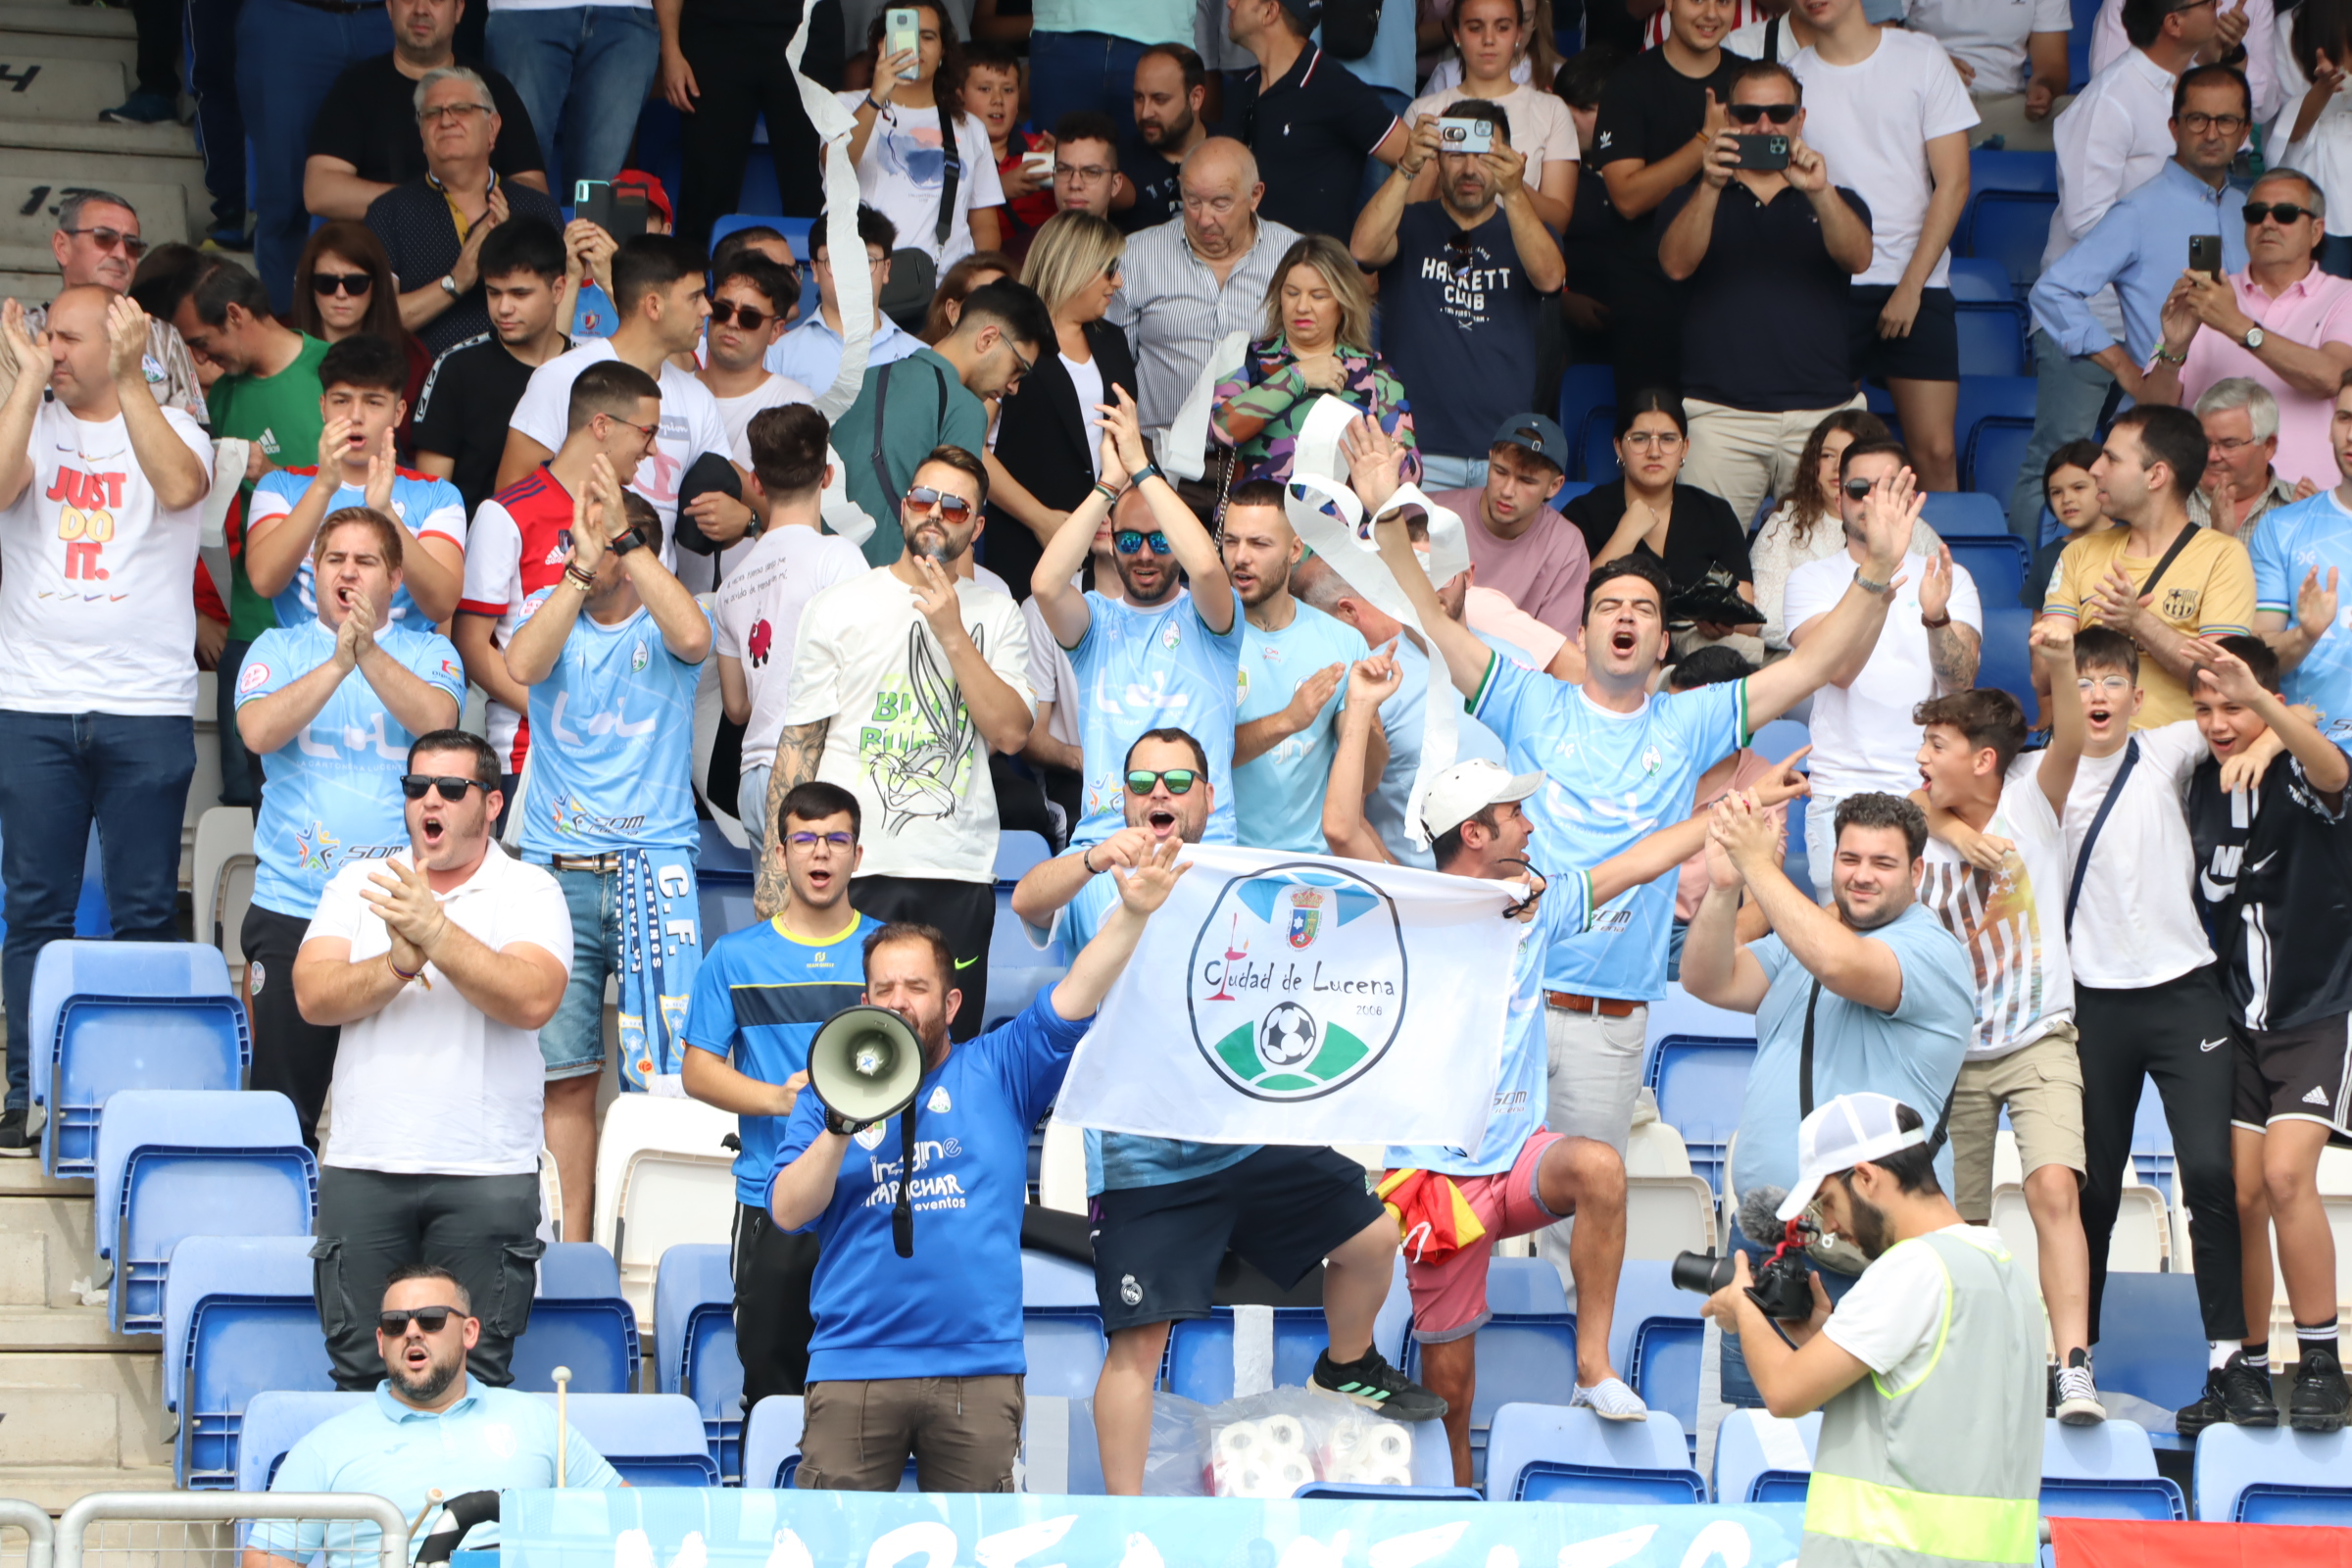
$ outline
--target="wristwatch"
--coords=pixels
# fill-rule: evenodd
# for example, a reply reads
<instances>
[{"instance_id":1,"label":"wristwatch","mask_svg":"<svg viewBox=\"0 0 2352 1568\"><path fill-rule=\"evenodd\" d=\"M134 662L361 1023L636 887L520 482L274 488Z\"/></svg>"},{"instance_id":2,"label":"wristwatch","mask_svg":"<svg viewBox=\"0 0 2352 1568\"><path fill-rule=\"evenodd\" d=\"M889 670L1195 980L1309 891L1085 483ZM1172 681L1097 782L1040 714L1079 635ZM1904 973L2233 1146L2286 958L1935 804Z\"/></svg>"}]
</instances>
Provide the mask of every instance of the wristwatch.
<instances>
[{"instance_id":1,"label":"wristwatch","mask_svg":"<svg viewBox=\"0 0 2352 1568\"><path fill-rule=\"evenodd\" d=\"M1948 611L1939 617L1931 619L1923 613L1921 617L1921 624L1927 629L1941 629L1951 624L1951 617Z\"/></svg>"},{"instance_id":2,"label":"wristwatch","mask_svg":"<svg viewBox=\"0 0 2352 1568\"><path fill-rule=\"evenodd\" d=\"M623 557L643 546L634 529L628 529L607 542L607 549L616 558Z\"/></svg>"},{"instance_id":3,"label":"wristwatch","mask_svg":"<svg viewBox=\"0 0 2352 1568\"><path fill-rule=\"evenodd\" d=\"M445 273L438 280L439 285L453 301L461 296L461 289L455 284L453 275Z\"/></svg>"},{"instance_id":4,"label":"wristwatch","mask_svg":"<svg viewBox=\"0 0 2352 1568\"><path fill-rule=\"evenodd\" d=\"M2260 326L2250 326L2245 336L2241 341L2242 346L2250 352L2257 352L2265 343L2266 335Z\"/></svg>"}]
</instances>

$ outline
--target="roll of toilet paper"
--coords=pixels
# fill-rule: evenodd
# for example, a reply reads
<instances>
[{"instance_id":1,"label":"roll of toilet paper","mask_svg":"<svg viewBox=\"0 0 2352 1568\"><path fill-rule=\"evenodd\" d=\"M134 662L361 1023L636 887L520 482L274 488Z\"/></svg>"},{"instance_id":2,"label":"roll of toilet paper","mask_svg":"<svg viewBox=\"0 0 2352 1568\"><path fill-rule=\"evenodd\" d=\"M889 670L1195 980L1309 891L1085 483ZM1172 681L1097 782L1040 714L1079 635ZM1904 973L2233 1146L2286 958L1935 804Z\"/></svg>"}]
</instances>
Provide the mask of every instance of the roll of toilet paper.
<instances>
[{"instance_id":1,"label":"roll of toilet paper","mask_svg":"<svg viewBox=\"0 0 2352 1568\"><path fill-rule=\"evenodd\" d=\"M1304 1456L1307 1446L1306 1435L1302 1424L1297 1417L1287 1414L1275 1414L1258 1423L1263 1445L1267 1451Z\"/></svg>"},{"instance_id":2,"label":"roll of toilet paper","mask_svg":"<svg viewBox=\"0 0 2352 1568\"><path fill-rule=\"evenodd\" d=\"M1282 1497L1290 1496L1300 1487L1316 1479L1311 1466L1303 1455L1293 1454L1282 1456L1270 1462L1269 1467L1273 1474L1276 1490L1273 1494Z\"/></svg>"},{"instance_id":3,"label":"roll of toilet paper","mask_svg":"<svg viewBox=\"0 0 2352 1568\"><path fill-rule=\"evenodd\" d=\"M1219 1429L1213 1438L1212 1452L1220 1465L1257 1459L1267 1446L1259 1422L1244 1420L1231 1423Z\"/></svg>"},{"instance_id":4,"label":"roll of toilet paper","mask_svg":"<svg viewBox=\"0 0 2352 1568\"><path fill-rule=\"evenodd\" d=\"M1361 1433L1356 1452L1363 1462L1405 1467L1409 1468L1412 1452L1410 1434L1399 1425L1384 1422Z\"/></svg>"}]
</instances>

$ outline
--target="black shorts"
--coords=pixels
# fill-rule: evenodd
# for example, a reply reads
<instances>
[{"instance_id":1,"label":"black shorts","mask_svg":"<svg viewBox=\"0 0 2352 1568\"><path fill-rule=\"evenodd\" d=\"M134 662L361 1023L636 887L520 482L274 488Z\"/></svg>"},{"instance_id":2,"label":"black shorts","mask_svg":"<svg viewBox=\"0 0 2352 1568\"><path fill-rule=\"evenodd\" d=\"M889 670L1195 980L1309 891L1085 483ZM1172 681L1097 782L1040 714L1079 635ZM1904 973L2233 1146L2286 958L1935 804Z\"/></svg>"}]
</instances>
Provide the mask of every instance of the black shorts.
<instances>
[{"instance_id":1,"label":"black shorts","mask_svg":"<svg viewBox=\"0 0 2352 1568\"><path fill-rule=\"evenodd\" d=\"M1106 1331L1209 1316L1217 1269L1228 1248L1285 1290L1296 1285L1336 1249L1385 1215L1360 1164L1326 1148L1267 1146L1231 1166L1202 1176L1152 1186L1107 1190L1096 1198L1093 1241L1098 1293Z\"/></svg>"},{"instance_id":2,"label":"black shorts","mask_svg":"<svg viewBox=\"0 0 2352 1568\"><path fill-rule=\"evenodd\" d=\"M850 902L856 910L885 923L906 921L935 926L946 938L956 967L952 985L961 994L957 1010L950 1022L950 1038L964 1044L980 1032L986 1007L989 950L997 912L994 883L872 874L853 879Z\"/></svg>"},{"instance_id":3,"label":"black shorts","mask_svg":"<svg viewBox=\"0 0 2352 1568\"><path fill-rule=\"evenodd\" d=\"M2237 1030L2232 1124L2256 1132L2280 1119L2318 1121L2334 1129L2336 1144L2352 1140L2352 1045L2348 1045L2347 1016L2340 1013L2288 1029L2265 1031Z\"/></svg>"},{"instance_id":4,"label":"black shorts","mask_svg":"<svg viewBox=\"0 0 2352 1568\"><path fill-rule=\"evenodd\" d=\"M1926 288L1908 336L1881 337L1878 318L1894 290L1891 285L1855 286L1849 290L1847 322L1850 364L1854 379L1900 379L1957 381L1959 374L1956 313L1953 297L1948 288Z\"/></svg>"}]
</instances>

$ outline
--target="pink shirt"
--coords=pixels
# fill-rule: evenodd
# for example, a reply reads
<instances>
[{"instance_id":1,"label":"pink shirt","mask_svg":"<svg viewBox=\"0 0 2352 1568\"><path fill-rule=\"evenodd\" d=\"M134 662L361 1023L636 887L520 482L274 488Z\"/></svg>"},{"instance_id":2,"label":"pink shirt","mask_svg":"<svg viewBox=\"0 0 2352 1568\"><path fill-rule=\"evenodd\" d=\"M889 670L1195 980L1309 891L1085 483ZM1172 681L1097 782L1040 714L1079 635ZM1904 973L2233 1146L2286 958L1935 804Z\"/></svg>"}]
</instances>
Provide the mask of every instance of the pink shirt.
<instances>
[{"instance_id":1,"label":"pink shirt","mask_svg":"<svg viewBox=\"0 0 2352 1568\"><path fill-rule=\"evenodd\" d=\"M1473 631L1497 638L1529 654L1536 669L1547 669L1567 639L1554 628L1526 613L1501 593L1474 583L1465 594L1465 621Z\"/></svg>"},{"instance_id":2,"label":"pink shirt","mask_svg":"<svg viewBox=\"0 0 2352 1568\"><path fill-rule=\"evenodd\" d=\"M1487 529L1481 510L1482 487L1440 493L1431 499L1461 515L1477 585L1500 592L1530 615L1555 629L1563 638L1575 636L1581 627L1590 564L1588 547L1581 531L1552 507L1545 507L1528 529L1516 539L1503 540Z\"/></svg>"},{"instance_id":3,"label":"pink shirt","mask_svg":"<svg viewBox=\"0 0 2352 1568\"><path fill-rule=\"evenodd\" d=\"M1735 769L1728 783L1694 805L1692 815L1707 813L1727 793L1752 788L1755 783L1773 771L1774 761L1751 749L1743 748L1738 753ZM1703 847L1679 869L1674 918L1687 922L1693 916L1709 886ZM1784 844L1786 839L1786 805L1770 808L1770 813L1782 827Z\"/></svg>"},{"instance_id":4,"label":"pink shirt","mask_svg":"<svg viewBox=\"0 0 2352 1568\"><path fill-rule=\"evenodd\" d=\"M2278 375L2252 353L2212 328L2201 326L2189 345L2180 373L2182 407L2189 406L2217 381L2233 376L2250 377L2274 393L2280 411L2275 470L2291 482L2307 478L2327 489L2339 480L2329 436L2334 398L2316 398L2289 388ZM2229 275L2240 309L2266 331L2312 349L2329 342L2352 344L2352 281L2325 273L2315 265L2309 273L2275 299L2243 273Z\"/></svg>"}]
</instances>

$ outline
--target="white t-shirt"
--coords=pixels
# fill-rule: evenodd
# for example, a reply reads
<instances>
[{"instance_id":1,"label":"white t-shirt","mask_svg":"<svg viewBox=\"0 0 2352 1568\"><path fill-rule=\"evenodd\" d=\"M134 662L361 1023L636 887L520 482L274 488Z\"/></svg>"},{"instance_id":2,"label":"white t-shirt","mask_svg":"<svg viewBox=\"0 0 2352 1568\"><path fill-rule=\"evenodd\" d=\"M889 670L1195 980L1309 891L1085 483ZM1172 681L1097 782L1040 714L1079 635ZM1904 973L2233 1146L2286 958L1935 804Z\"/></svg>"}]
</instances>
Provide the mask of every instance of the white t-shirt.
<instances>
[{"instance_id":1,"label":"white t-shirt","mask_svg":"<svg viewBox=\"0 0 2352 1568\"><path fill-rule=\"evenodd\" d=\"M804 610L784 721L786 726L831 719L817 776L857 793L862 808L864 858L859 872L985 883L993 880L999 821L986 746L963 702L947 658L916 607L914 590L883 565L818 594ZM964 624L989 666L1029 704L1028 642L1023 618L1009 595L968 579L956 584Z\"/></svg>"},{"instance_id":2,"label":"white t-shirt","mask_svg":"<svg viewBox=\"0 0 2352 1568\"><path fill-rule=\"evenodd\" d=\"M2070 938L2071 962L2077 983L2103 989L2137 989L2164 983L2214 960L2192 900L2195 858L2182 800L2187 782L2209 750L2193 719L2133 732L2140 756L2094 845ZM2081 856L2086 834L2127 754L2122 748L2108 758L2082 758L2069 795L2065 822L2070 862Z\"/></svg>"},{"instance_id":3,"label":"white t-shirt","mask_svg":"<svg viewBox=\"0 0 2352 1568\"><path fill-rule=\"evenodd\" d=\"M772 754L784 723L785 699L803 614L809 600L824 589L865 574L869 569L858 548L846 539L798 524L777 525L747 545L712 596L718 654L740 662L753 706L743 739L743 755L749 760Z\"/></svg>"},{"instance_id":4,"label":"white t-shirt","mask_svg":"<svg viewBox=\"0 0 2352 1568\"><path fill-rule=\"evenodd\" d=\"M1905 1388L1919 1381L1940 1352L1949 1282L1942 1262L1920 1238L1893 1246L1872 1262L1827 1319L1822 1331L1831 1341L1866 1364L1892 1388ZM1988 1228L1955 1225L1938 1232L1971 1239L1980 1246L2007 1250L1998 1233Z\"/></svg>"},{"instance_id":5,"label":"white t-shirt","mask_svg":"<svg viewBox=\"0 0 2352 1568\"><path fill-rule=\"evenodd\" d=\"M1091 358L1083 364L1057 352L1057 357L1072 382L1082 419L1091 432L1097 416L1092 412L1106 401L1099 359ZM1095 476L1099 479L1101 471L1100 441L1088 442L1089 459ZM989 440L991 451L995 449L999 425L992 424Z\"/></svg>"},{"instance_id":6,"label":"white t-shirt","mask_svg":"<svg viewBox=\"0 0 2352 1568\"><path fill-rule=\"evenodd\" d=\"M1750 60L1761 59L1771 19L1758 17L1723 35L1720 46L1724 51ZM1777 63L1788 64L1803 49L1792 34L1794 30L1784 16L1777 33Z\"/></svg>"},{"instance_id":7,"label":"white t-shirt","mask_svg":"<svg viewBox=\"0 0 2352 1568\"><path fill-rule=\"evenodd\" d=\"M82 420L56 400L44 400L35 413L27 447L32 470L22 495L0 514L0 709L30 712L192 716L196 702L194 579L202 502L181 511L163 511L132 451L123 419ZM200 425L186 414L165 407L165 420L210 472L213 450Z\"/></svg>"},{"instance_id":8,"label":"white t-shirt","mask_svg":"<svg viewBox=\"0 0 2352 1568\"><path fill-rule=\"evenodd\" d=\"M750 420L765 409L798 403L813 404L816 396L799 381L772 372L755 391L731 398L712 397L727 442L726 450L736 464L748 472L752 466L747 433ZM716 579L737 569L754 542L748 537L719 552L715 573L709 558L697 557L694 562L680 562L681 581L696 592L708 591Z\"/></svg>"},{"instance_id":9,"label":"white t-shirt","mask_svg":"<svg viewBox=\"0 0 2352 1568\"><path fill-rule=\"evenodd\" d=\"M1954 60L1965 62L1976 73L1967 89L1975 96L2022 93L2028 78L2028 36L2034 32L2067 34L2073 25L2069 0L1907 0L1908 26L1938 39Z\"/></svg>"},{"instance_id":10,"label":"white t-shirt","mask_svg":"<svg viewBox=\"0 0 2352 1568\"><path fill-rule=\"evenodd\" d=\"M687 468L706 452L726 456L731 451L715 400L699 379L664 359L658 379L661 391L661 425L656 444L630 479L629 487L654 505L663 524L662 564L675 569L676 554L673 541L680 479ZM510 426L554 452L561 448L566 435L569 398L573 382L585 368L616 357L609 339L592 338L536 368L511 416Z\"/></svg>"},{"instance_id":11,"label":"white t-shirt","mask_svg":"<svg viewBox=\"0 0 2352 1568\"><path fill-rule=\"evenodd\" d=\"M1524 182L1531 187L1539 186L1545 162L1578 163L1580 146L1574 124L1565 102L1548 91L1539 92L1531 85L1517 84L1509 94L1497 100L1508 122L1510 145L1525 157ZM1424 115L1444 116L1449 106L1470 95L1457 84L1439 87L1434 82L1430 91L1410 104L1403 119L1409 128Z\"/></svg>"},{"instance_id":12,"label":"white t-shirt","mask_svg":"<svg viewBox=\"0 0 2352 1568\"><path fill-rule=\"evenodd\" d=\"M1034 596L1020 604L1029 645L1029 669L1033 705L1052 702L1054 706L1047 725L1048 735L1073 748L1083 747L1076 709L1081 690L1066 650L1062 649L1047 623Z\"/></svg>"},{"instance_id":13,"label":"white t-shirt","mask_svg":"<svg viewBox=\"0 0 2352 1568\"><path fill-rule=\"evenodd\" d=\"M1924 555L1907 555L1898 571L1906 580L1895 589L1881 633L1861 672L1844 689L1828 683L1815 694L1811 725L1814 748L1810 762L1814 793L1825 802L1867 790L1906 795L1919 784L1917 755L1923 731L1911 718L1917 704L1936 694L1928 629L1922 624L1918 591L1929 563ZM1842 552L1796 567L1788 574L1784 623L1793 632L1837 606L1857 570L1849 554ZM1977 590L1966 568L1955 564L1947 612L1953 621L1982 631L1983 618Z\"/></svg>"},{"instance_id":14,"label":"white t-shirt","mask_svg":"<svg viewBox=\"0 0 2352 1568\"><path fill-rule=\"evenodd\" d=\"M2037 779L2043 753L2035 752L2014 758L1985 833L2009 840L2013 847L1996 873L1979 870L1937 839L1929 840L1920 898L1969 952L1977 988L1977 1020L1967 1054L1969 1060L1993 1060L2025 1047L2073 1014L2073 986L2064 934L2065 896L2072 865L2063 829Z\"/></svg>"},{"instance_id":15,"label":"white t-shirt","mask_svg":"<svg viewBox=\"0 0 2352 1568\"><path fill-rule=\"evenodd\" d=\"M536 1172L541 1145L544 1067L536 1031L495 1022L473 1005L438 967L428 964L424 976L432 985L410 984L376 1014L343 1025L331 1081L335 1112L321 1162L329 1166L406 1174L513 1175ZM516 860L491 845L468 881L437 897L448 918L495 952L529 943L571 970L572 921L560 885L546 869ZM390 947L388 927L360 895L380 862L364 859L349 863L328 880L304 940L347 938L354 962L383 955Z\"/></svg>"},{"instance_id":16,"label":"white t-shirt","mask_svg":"<svg viewBox=\"0 0 2352 1568\"><path fill-rule=\"evenodd\" d=\"M911 108L894 104L877 119L858 165L860 199L890 218L897 229L897 247L920 249L932 255L941 273L975 249L968 218L974 208L1002 207L1005 203L986 129L976 116L963 115L955 119L956 147L961 164L949 232L944 247L935 239L945 166L939 114L935 107ZM838 94L842 105L854 114L867 95L860 90Z\"/></svg>"},{"instance_id":17,"label":"white t-shirt","mask_svg":"<svg viewBox=\"0 0 2352 1568\"><path fill-rule=\"evenodd\" d=\"M1873 265L1852 280L1861 286L1897 284L1916 248L1933 190L1926 149L1929 140L1974 127L1981 120L1942 44L1924 33L1878 27L1876 48L1868 58L1851 66L1831 66L1809 47L1789 62L1804 90L1806 141L1825 158L1833 183L1853 189L1869 205L1874 238ZM1936 261L1926 286L1941 288L1948 282L1948 251Z\"/></svg>"}]
</instances>

